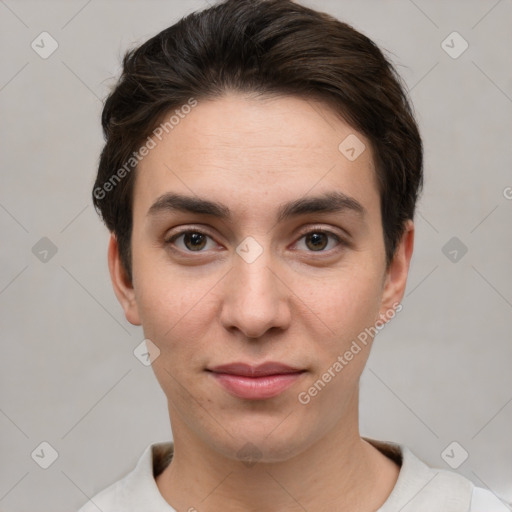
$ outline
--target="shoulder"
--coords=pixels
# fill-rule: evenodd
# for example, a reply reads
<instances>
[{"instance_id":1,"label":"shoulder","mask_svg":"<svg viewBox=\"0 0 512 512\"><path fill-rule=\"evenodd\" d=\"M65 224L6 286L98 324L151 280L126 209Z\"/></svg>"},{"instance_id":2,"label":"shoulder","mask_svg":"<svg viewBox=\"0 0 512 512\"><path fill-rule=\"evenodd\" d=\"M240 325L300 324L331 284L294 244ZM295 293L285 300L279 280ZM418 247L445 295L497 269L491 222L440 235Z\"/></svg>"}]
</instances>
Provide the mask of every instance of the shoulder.
<instances>
[{"instance_id":1,"label":"shoulder","mask_svg":"<svg viewBox=\"0 0 512 512\"><path fill-rule=\"evenodd\" d=\"M126 479L126 477L107 487L97 494L78 510L78 512L98 512L99 509L103 512L112 512L119 509L119 499L121 495L121 491L124 486Z\"/></svg>"},{"instance_id":2,"label":"shoulder","mask_svg":"<svg viewBox=\"0 0 512 512\"><path fill-rule=\"evenodd\" d=\"M438 512L510 512L509 508L504 504L491 492L477 487L468 479L455 472L437 468L430 467L413 454L407 447L398 444L366 439L383 453L396 462L400 467L399 477L391 494L378 512L395 512L399 509L403 512L429 512L434 509Z\"/></svg>"},{"instance_id":3,"label":"shoulder","mask_svg":"<svg viewBox=\"0 0 512 512\"><path fill-rule=\"evenodd\" d=\"M510 512L511 508L498 499L492 492L478 487L474 487L472 497L470 512Z\"/></svg>"},{"instance_id":4,"label":"shoulder","mask_svg":"<svg viewBox=\"0 0 512 512\"><path fill-rule=\"evenodd\" d=\"M115 512L134 510L143 510L147 505L153 510L173 511L164 500L160 494L154 478L171 460L173 452L173 444L168 442L151 444L147 447L134 468L121 479L107 487L90 499L78 512Z\"/></svg>"}]
</instances>

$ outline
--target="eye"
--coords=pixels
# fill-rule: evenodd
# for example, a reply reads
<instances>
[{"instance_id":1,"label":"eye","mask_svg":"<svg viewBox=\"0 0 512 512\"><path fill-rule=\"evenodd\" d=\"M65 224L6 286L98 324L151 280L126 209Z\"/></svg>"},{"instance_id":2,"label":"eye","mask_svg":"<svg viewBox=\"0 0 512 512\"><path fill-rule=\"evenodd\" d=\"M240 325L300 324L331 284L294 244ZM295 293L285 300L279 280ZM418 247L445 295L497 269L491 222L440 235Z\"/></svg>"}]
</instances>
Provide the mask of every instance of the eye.
<instances>
[{"instance_id":1,"label":"eye","mask_svg":"<svg viewBox=\"0 0 512 512\"><path fill-rule=\"evenodd\" d=\"M216 245L212 238L207 234L202 231L187 229L173 235L165 241L165 245L173 246L182 252L189 253L194 252L198 253L205 252L210 249L214 249ZM299 245L302 240L308 252L329 252L338 246L343 246L348 245L340 236L330 231L322 229L314 229L303 234L296 243L295 245ZM333 240L334 247L330 244ZM211 242L210 246L207 244Z\"/></svg>"},{"instance_id":2,"label":"eye","mask_svg":"<svg viewBox=\"0 0 512 512\"><path fill-rule=\"evenodd\" d=\"M344 241L337 235L329 231L320 229L314 229L302 235L299 241L304 239L305 246L309 249L309 252L328 252L333 248L331 247L327 249L326 248L329 244L329 238L337 243L334 245L345 245Z\"/></svg>"},{"instance_id":3,"label":"eye","mask_svg":"<svg viewBox=\"0 0 512 512\"><path fill-rule=\"evenodd\" d=\"M165 241L165 245L175 245L181 250L185 252L204 252L203 249L208 245L207 241L212 238L206 234L200 231L196 230L186 230L188 231L183 231L172 236L172 237ZM181 246L175 242L181 238L183 245Z\"/></svg>"}]
</instances>

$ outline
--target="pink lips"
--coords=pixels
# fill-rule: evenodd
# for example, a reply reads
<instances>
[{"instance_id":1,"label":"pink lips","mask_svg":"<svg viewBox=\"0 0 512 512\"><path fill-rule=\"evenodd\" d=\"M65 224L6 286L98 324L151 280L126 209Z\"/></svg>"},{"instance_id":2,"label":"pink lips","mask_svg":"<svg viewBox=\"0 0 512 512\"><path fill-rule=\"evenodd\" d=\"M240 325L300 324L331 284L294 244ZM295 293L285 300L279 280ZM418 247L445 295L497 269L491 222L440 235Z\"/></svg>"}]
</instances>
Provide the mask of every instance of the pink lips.
<instances>
[{"instance_id":1,"label":"pink lips","mask_svg":"<svg viewBox=\"0 0 512 512\"><path fill-rule=\"evenodd\" d=\"M236 397L253 400L270 398L278 395L293 384L305 370L298 369L276 362L268 362L255 367L245 363L233 363L214 367L207 370L212 373L213 377L230 393Z\"/></svg>"}]
</instances>

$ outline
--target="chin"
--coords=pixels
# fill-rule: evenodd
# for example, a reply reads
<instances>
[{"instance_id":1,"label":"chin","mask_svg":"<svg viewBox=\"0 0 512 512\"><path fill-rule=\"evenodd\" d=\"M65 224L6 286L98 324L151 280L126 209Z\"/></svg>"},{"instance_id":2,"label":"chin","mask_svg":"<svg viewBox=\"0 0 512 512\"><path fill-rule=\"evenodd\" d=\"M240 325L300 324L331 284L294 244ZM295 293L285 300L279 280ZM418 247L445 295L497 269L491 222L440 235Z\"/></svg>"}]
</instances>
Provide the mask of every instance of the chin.
<instances>
[{"instance_id":1,"label":"chin","mask_svg":"<svg viewBox=\"0 0 512 512\"><path fill-rule=\"evenodd\" d=\"M313 443L308 443L304 438L303 427L300 436L289 428L278 431L274 420L273 426L269 428L246 428L243 435L223 436L223 440L210 440L211 447L227 458L239 461L250 467L256 463L275 463L287 461L307 449Z\"/></svg>"}]
</instances>

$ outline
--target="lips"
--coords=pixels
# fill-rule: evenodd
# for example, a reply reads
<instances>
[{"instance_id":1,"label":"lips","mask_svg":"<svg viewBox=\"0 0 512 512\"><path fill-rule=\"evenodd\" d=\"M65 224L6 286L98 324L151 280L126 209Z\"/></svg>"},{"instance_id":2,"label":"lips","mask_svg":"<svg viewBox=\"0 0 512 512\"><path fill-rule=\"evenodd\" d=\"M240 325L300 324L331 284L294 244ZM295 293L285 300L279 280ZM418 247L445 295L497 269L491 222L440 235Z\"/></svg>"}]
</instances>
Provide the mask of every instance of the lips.
<instances>
[{"instance_id":1,"label":"lips","mask_svg":"<svg viewBox=\"0 0 512 512\"><path fill-rule=\"evenodd\" d=\"M240 398L256 400L271 398L278 395L297 381L306 370L296 368L277 362L269 362L256 366L245 363L238 362L229 364L217 366L207 369L212 375L215 380L222 385L224 389L234 396Z\"/></svg>"},{"instance_id":2,"label":"lips","mask_svg":"<svg viewBox=\"0 0 512 512\"><path fill-rule=\"evenodd\" d=\"M256 377L272 375L277 375L302 372L303 370L280 363L276 362L268 362L255 366L245 363L237 362L213 367L209 370L215 373L220 373L250 377Z\"/></svg>"}]
</instances>

